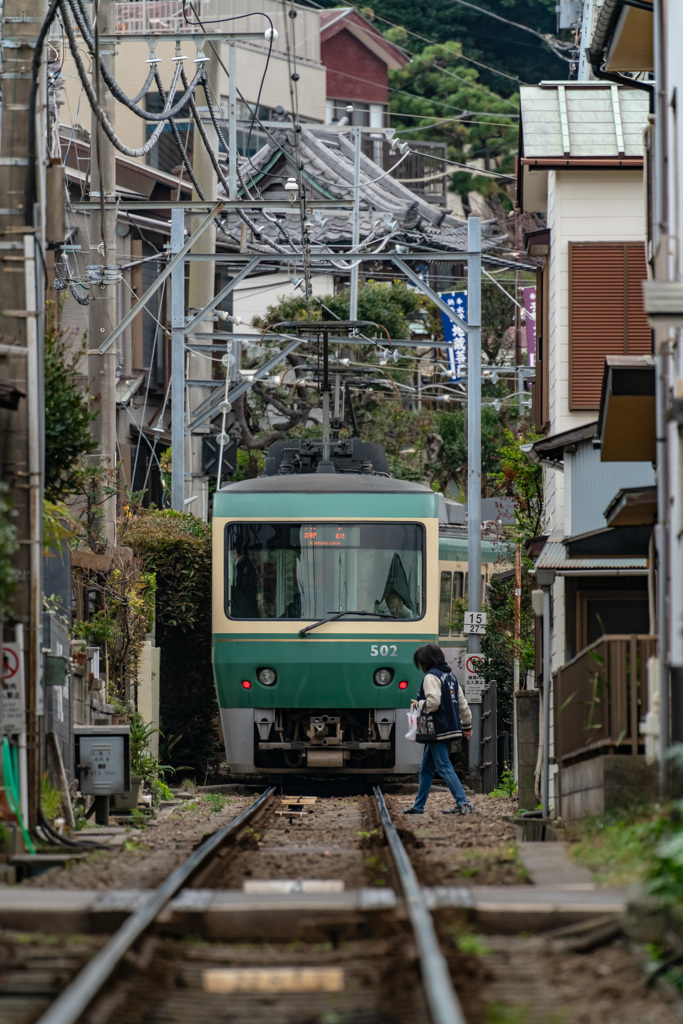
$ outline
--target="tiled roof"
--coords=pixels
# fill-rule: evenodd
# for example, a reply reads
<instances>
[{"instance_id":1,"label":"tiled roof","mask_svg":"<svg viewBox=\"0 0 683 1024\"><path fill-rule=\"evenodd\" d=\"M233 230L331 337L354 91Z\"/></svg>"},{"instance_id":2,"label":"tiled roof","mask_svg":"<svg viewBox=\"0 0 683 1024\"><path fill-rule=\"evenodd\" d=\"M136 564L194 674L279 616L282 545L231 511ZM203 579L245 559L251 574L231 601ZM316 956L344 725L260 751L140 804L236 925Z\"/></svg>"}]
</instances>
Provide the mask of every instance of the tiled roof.
<instances>
[{"instance_id":1,"label":"tiled roof","mask_svg":"<svg viewBox=\"0 0 683 1024\"><path fill-rule=\"evenodd\" d=\"M383 170L365 155L360 156L360 237L374 249L408 242L445 251L467 251L467 223L427 202ZM303 180L312 197L351 200L354 196L354 145L343 133L304 129L300 135L300 157ZM292 126L283 124L282 130L272 132L272 139L249 161L241 161L241 176L251 189L260 189L264 198L287 198L283 182L295 173L295 138ZM312 242L330 245L349 245L352 237L352 211L326 210L313 215L309 235ZM494 220L482 223L482 249L487 250L507 239ZM298 245L302 237L298 206L277 221ZM262 234L282 241L282 233L276 224L265 223Z\"/></svg>"}]
</instances>

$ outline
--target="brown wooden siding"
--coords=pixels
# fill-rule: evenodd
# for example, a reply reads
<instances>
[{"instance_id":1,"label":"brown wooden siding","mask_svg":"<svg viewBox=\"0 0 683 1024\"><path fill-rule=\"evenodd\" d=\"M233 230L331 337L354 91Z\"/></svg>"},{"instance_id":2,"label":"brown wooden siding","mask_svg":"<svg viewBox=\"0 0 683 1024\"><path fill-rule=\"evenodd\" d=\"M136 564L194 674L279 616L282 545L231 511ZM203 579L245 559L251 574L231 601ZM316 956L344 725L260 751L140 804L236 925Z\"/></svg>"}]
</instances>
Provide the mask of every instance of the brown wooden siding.
<instances>
[{"instance_id":1,"label":"brown wooden siding","mask_svg":"<svg viewBox=\"0 0 683 1024\"><path fill-rule=\"evenodd\" d=\"M569 243L569 338L570 410L595 410L599 408L605 356L618 354L645 354L651 352L651 333L643 307L641 281L647 277L643 242L627 243Z\"/></svg>"}]
</instances>

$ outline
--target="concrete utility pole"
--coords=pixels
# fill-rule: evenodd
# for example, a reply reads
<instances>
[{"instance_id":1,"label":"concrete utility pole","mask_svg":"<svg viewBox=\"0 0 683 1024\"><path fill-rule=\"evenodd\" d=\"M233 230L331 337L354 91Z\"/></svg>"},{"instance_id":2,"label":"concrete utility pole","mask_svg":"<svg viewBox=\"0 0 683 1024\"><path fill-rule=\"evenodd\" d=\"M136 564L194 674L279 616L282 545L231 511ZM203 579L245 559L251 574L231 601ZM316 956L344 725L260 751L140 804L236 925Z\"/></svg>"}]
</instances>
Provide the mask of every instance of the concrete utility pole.
<instances>
[{"instance_id":1,"label":"concrete utility pole","mask_svg":"<svg viewBox=\"0 0 683 1024\"><path fill-rule=\"evenodd\" d=\"M17 642L23 651L25 716L19 729L6 726L19 755L19 775L22 780L21 807L29 826L37 822L40 781L38 715L41 711L42 496L43 468L42 431L43 389L42 338L44 331L44 282L38 259L38 247L44 245L43 221L45 149L45 75L34 64L38 37L46 16L45 0L5 0L2 12L2 113L0 135L0 364L3 381L19 390L17 409L0 409L0 476L8 486L15 513L14 519L20 547L13 561L17 576L13 621L4 624L4 642ZM35 105L31 103L34 74L36 78Z\"/></svg>"},{"instance_id":2,"label":"concrete utility pole","mask_svg":"<svg viewBox=\"0 0 683 1024\"><path fill-rule=\"evenodd\" d=\"M107 477L98 486L98 499L102 516L100 527L105 548L110 549L116 544L116 493L106 495L105 488L115 490L116 444L116 390L117 352L113 346L103 355L97 349L117 325L117 284L119 277L116 265L116 210L105 208L105 201L116 199L116 152L93 113L91 119L91 162L90 195L93 210L89 217L90 255L89 275L90 285L88 369L89 400L91 409L99 414L92 424L93 435L99 448L91 457L93 464L107 471ZM116 0L99 0L94 28L97 37L116 31ZM111 125L115 124L115 99L102 80L96 58L93 67L93 83L100 105ZM115 61L115 43L110 39L98 50L101 59L113 76Z\"/></svg>"},{"instance_id":3,"label":"concrete utility pole","mask_svg":"<svg viewBox=\"0 0 683 1024\"><path fill-rule=\"evenodd\" d=\"M180 407L181 396L173 394L173 507L183 511L187 500L196 499L187 509L200 517L207 518L208 500L208 479L201 476L202 436L186 434L184 453L176 450L177 439L176 409ZM215 293L215 272L212 263L190 262L188 297L188 307L201 310L208 306ZM217 175L209 154L195 129L192 164L197 180L207 200L216 200L218 187ZM214 106L220 106L221 84L220 65L215 55L203 64L208 80L207 84ZM211 224L192 248L193 253L216 253L216 226ZM206 379L207 360L197 355L191 355L188 359L187 379ZM218 136L210 120L208 107L199 105L198 109L210 144L215 153L219 152ZM186 400L188 404L188 422L192 417L192 413L211 393L203 388L191 387ZM233 43L230 47L229 64L231 97L234 101L234 114L236 118L235 82L236 78L236 51ZM230 158L229 174L230 198L236 198L236 162ZM198 326L203 333L213 332L213 321L209 318ZM191 220L191 230L195 231L203 217L197 216ZM230 118L230 142L233 136L235 120ZM214 45L219 54L223 45L217 41ZM192 199L199 200L198 192L194 188ZM183 489L183 501L179 503L180 485ZM174 374L172 392L177 378Z\"/></svg>"},{"instance_id":4,"label":"concrete utility pole","mask_svg":"<svg viewBox=\"0 0 683 1024\"><path fill-rule=\"evenodd\" d=\"M354 147L354 203L352 223L352 249L357 249L360 239L360 186L361 137L361 127L356 125L353 129ZM351 321L357 320L357 313L360 263L354 262L351 269L350 286L350 308L349 317Z\"/></svg>"},{"instance_id":5,"label":"concrete utility pole","mask_svg":"<svg viewBox=\"0 0 683 1024\"><path fill-rule=\"evenodd\" d=\"M468 445L467 503L468 513L468 611L477 613L481 610L481 388L481 220L477 217L468 217L468 275L467 279L468 295L467 335L467 423ZM480 761L481 717L481 704L472 703L472 736L469 744L471 769L478 769ZM481 654L481 645L479 635L470 633L468 639L468 654Z\"/></svg>"},{"instance_id":6,"label":"concrete utility pole","mask_svg":"<svg viewBox=\"0 0 683 1024\"><path fill-rule=\"evenodd\" d=\"M580 81L588 81L593 79L593 75L591 69L588 57L588 51L590 47L593 32L594 20L595 0L584 0L581 28L580 43L580 51L577 78Z\"/></svg>"}]
</instances>

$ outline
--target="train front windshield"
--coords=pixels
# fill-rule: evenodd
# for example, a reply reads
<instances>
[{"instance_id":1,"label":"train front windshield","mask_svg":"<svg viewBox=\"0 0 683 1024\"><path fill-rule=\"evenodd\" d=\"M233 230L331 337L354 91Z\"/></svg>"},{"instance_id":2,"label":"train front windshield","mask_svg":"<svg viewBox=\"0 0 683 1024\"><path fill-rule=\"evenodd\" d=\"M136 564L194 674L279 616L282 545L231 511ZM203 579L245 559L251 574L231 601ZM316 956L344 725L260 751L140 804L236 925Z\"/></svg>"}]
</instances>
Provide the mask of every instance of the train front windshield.
<instances>
[{"instance_id":1,"label":"train front windshield","mask_svg":"<svg viewBox=\"0 0 683 1024\"><path fill-rule=\"evenodd\" d=\"M425 533L420 523L234 523L226 525L226 612L230 617L240 619L288 619L317 620L341 612L372 612L398 619L419 619L424 612L423 577Z\"/></svg>"}]
</instances>

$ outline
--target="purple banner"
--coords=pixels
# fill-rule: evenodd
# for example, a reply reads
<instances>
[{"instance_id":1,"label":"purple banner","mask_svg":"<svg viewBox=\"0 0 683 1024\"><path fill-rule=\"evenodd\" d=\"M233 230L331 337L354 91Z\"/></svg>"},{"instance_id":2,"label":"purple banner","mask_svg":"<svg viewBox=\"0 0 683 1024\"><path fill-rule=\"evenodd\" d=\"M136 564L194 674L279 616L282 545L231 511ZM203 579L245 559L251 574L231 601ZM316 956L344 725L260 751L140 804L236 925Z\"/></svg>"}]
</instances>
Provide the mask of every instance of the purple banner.
<instances>
[{"instance_id":1,"label":"purple banner","mask_svg":"<svg viewBox=\"0 0 683 1024\"><path fill-rule=\"evenodd\" d=\"M535 366L536 362L536 287L528 287L523 289L523 297L525 313L526 340L527 346L527 365L531 367Z\"/></svg>"}]
</instances>

